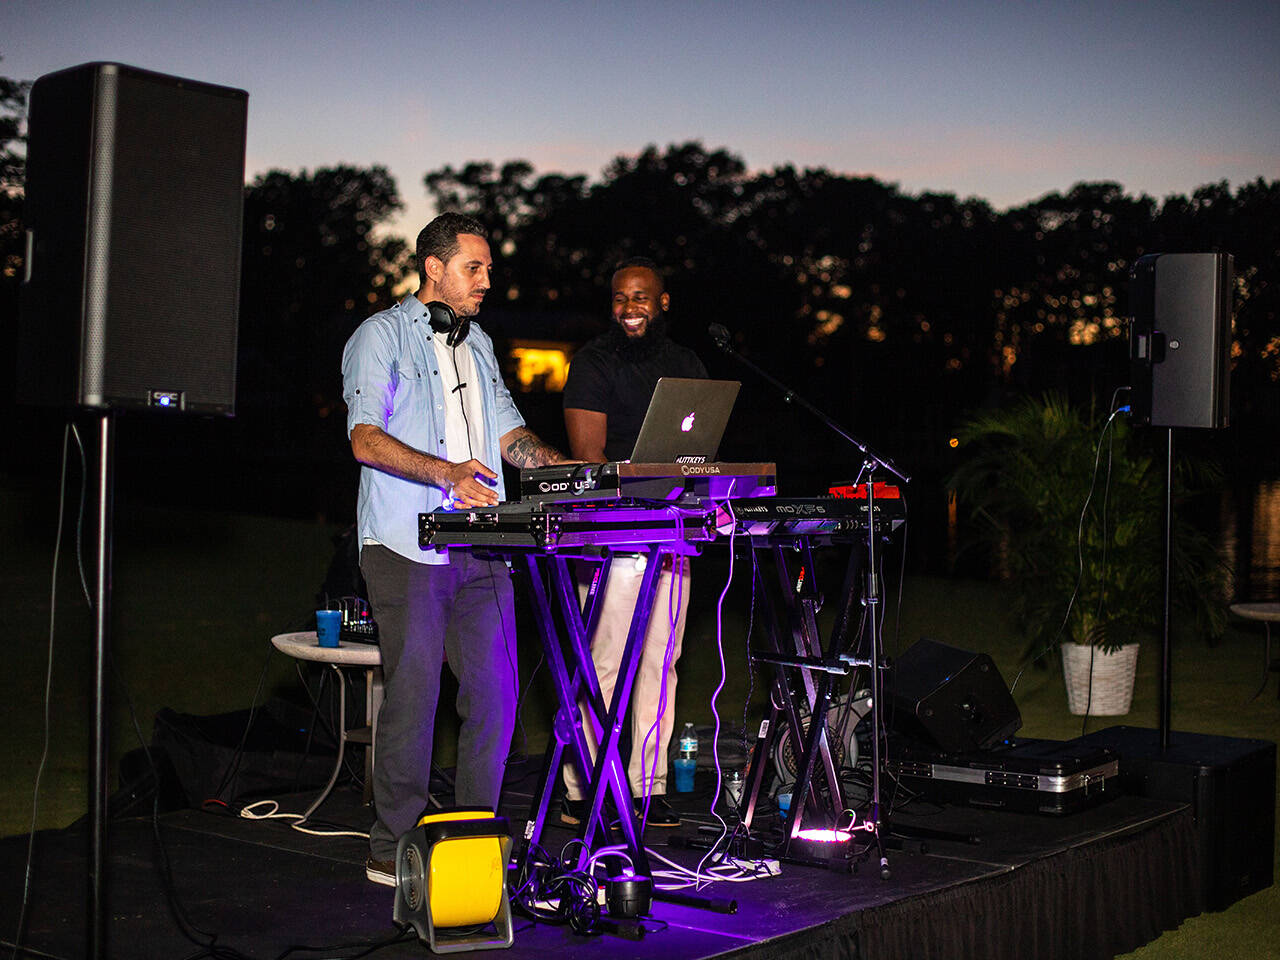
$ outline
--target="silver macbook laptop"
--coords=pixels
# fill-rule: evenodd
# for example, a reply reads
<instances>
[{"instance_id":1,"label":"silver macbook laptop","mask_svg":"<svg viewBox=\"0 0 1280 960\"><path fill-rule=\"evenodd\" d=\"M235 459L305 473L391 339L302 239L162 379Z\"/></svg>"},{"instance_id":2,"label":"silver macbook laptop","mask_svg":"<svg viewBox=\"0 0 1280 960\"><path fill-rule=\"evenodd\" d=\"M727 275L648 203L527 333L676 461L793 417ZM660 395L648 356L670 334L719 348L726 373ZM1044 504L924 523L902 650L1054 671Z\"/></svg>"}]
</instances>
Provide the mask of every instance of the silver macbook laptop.
<instances>
[{"instance_id":1,"label":"silver macbook laptop","mask_svg":"<svg viewBox=\"0 0 1280 960\"><path fill-rule=\"evenodd\" d=\"M660 378L656 386L630 458L631 463L702 463L714 460L741 384L737 381L678 378Z\"/></svg>"}]
</instances>

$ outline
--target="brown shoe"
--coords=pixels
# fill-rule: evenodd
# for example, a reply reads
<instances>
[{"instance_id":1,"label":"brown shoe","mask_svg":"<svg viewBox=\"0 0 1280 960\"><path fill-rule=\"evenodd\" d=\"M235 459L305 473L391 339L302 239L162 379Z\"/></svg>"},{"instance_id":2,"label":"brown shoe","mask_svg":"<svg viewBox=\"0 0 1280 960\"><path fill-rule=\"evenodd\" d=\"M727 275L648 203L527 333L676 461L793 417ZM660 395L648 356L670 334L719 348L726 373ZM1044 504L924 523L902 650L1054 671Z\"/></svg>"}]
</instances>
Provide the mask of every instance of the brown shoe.
<instances>
[{"instance_id":1,"label":"brown shoe","mask_svg":"<svg viewBox=\"0 0 1280 960\"><path fill-rule=\"evenodd\" d=\"M371 881L379 884L393 887L397 886L396 867L394 860L376 860L371 856L366 861L366 877Z\"/></svg>"},{"instance_id":2,"label":"brown shoe","mask_svg":"<svg viewBox=\"0 0 1280 960\"><path fill-rule=\"evenodd\" d=\"M565 795L562 800L559 816L561 823L573 826L580 825L586 814L585 801L581 799L574 800Z\"/></svg>"}]
</instances>

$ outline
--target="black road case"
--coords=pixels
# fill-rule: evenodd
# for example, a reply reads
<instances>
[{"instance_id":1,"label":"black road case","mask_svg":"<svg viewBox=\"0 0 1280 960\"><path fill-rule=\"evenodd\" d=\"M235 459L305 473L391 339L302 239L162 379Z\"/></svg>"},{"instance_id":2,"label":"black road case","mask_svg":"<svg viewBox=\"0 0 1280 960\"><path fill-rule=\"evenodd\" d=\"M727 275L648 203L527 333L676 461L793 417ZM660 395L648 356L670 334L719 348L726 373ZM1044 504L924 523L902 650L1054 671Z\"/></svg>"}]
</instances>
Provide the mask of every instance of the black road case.
<instances>
[{"instance_id":1,"label":"black road case","mask_svg":"<svg viewBox=\"0 0 1280 960\"><path fill-rule=\"evenodd\" d=\"M1117 795L1119 766L1116 755L1108 749L1079 740L1059 741L1036 739L1016 739L992 750L951 755L905 739L891 746L887 763L888 773L905 787L927 800L1028 813L1063 816L1098 804Z\"/></svg>"}]
</instances>

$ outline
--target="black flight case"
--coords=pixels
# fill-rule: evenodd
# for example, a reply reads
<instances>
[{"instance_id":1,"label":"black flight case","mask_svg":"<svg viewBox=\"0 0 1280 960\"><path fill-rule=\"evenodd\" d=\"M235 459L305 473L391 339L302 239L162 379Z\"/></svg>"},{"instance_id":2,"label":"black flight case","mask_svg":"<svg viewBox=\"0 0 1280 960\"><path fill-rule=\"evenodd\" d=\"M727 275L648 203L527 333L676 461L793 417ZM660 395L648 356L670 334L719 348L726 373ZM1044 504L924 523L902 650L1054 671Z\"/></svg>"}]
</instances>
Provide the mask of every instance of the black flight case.
<instances>
[{"instance_id":1,"label":"black flight case","mask_svg":"<svg viewBox=\"0 0 1280 960\"><path fill-rule=\"evenodd\" d=\"M904 738L891 744L887 762L888 774L904 788L929 801L1056 816L1069 814L1101 803L1119 794L1118 760L1112 750L1079 740L1062 741L1014 738L992 749L970 753L950 754Z\"/></svg>"}]
</instances>

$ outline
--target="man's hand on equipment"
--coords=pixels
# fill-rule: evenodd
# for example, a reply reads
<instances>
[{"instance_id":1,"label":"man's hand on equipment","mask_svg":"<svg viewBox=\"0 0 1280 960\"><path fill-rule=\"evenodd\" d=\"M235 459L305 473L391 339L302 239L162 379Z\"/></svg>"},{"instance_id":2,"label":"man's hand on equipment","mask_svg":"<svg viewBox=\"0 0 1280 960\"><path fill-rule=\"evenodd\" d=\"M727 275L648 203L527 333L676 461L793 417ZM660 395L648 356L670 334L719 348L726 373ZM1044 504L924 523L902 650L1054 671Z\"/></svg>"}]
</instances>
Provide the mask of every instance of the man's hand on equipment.
<instances>
[{"instance_id":1,"label":"man's hand on equipment","mask_svg":"<svg viewBox=\"0 0 1280 960\"><path fill-rule=\"evenodd\" d=\"M446 474L447 483L444 490L454 506L464 508L489 506L498 503L498 495L490 481L497 481L497 475L480 461L473 459L463 463L452 465Z\"/></svg>"}]
</instances>

